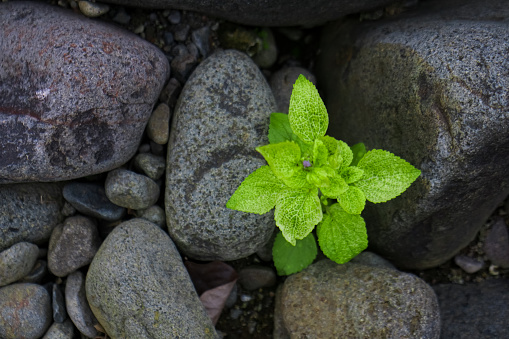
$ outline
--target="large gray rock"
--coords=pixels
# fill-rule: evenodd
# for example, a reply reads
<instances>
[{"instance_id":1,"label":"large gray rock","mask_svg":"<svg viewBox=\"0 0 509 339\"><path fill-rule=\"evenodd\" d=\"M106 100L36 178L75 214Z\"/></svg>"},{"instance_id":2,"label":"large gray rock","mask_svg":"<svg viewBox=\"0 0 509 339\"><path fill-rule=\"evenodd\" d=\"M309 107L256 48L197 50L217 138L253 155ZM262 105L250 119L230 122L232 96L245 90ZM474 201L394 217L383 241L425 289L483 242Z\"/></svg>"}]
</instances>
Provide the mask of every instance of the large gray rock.
<instances>
[{"instance_id":1,"label":"large gray rock","mask_svg":"<svg viewBox=\"0 0 509 339\"><path fill-rule=\"evenodd\" d=\"M509 76L507 72L507 51L509 47L509 20L509 8L506 1L453 1L451 8L441 8L444 1L428 1L415 12L409 12L397 19L368 23L347 21L328 26L324 33L317 74L331 119L329 134L350 143L364 142L368 147L388 150L405 159L422 171L421 177L401 196L387 203L367 206L364 214L367 224L371 248L401 267L420 269L430 268L448 260L472 240L485 220L509 192L509 114Z\"/></svg>"},{"instance_id":2,"label":"large gray rock","mask_svg":"<svg viewBox=\"0 0 509 339\"><path fill-rule=\"evenodd\" d=\"M213 1L191 0L107 0L107 2L136 7L163 8L175 8L199 12L212 16L243 24L259 26L282 26L313 25L322 24L328 21L340 18L346 15L383 6L396 1L390 0L359 0L355 1L345 0L337 0L333 1L327 0L282 0L258 1L232 0L228 1L218 0Z\"/></svg>"},{"instance_id":3,"label":"large gray rock","mask_svg":"<svg viewBox=\"0 0 509 339\"><path fill-rule=\"evenodd\" d=\"M509 314L509 310L507 306L509 303L509 280L505 279L492 280L484 281L478 284L470 283L465 285L453 284L441 284L433 287L437 295L440 307L440 311L442 320L442 331L441 338L448 339L471 339L469 338L484 339L509 338L509 325L507 321Z\"/></svg>"},{"instance_id":4,"label":"large gray rock","mask_svg":"<svg viewBox=\"0 0 509 339\"><path fill-rule=\"evenodd\" d=\"M201 303L183 264L179 253L170 238L157 226L143 219L132 219L116 227L106 238L91 264L86 278L86 290L88 301L93 312L110 337L117 338L157 339L176 338L216 338L216 332Z\"/></svg>"},{"instance_id":5,"label":"large gray rock","mask_svg":"<svg viewBox=\"0 0 509 339\"><path fill-rule=\"evenodd\" d=\"M32 184L22 184L0 185L0 252L16 243L24 241L39 244L43 243L49 239L52 231L63 219L61 212L64 202L62 195L62 184L57 184L36 183Z\"/></svg>"},{"instance_id":6,"label":"large gray rock","mask_svg":"<svg viewBox=\"0 0 509 339\"><path fill-rule=\"evenodd\" d=\"M233 50L216 52L199 65L182 90L173 119L168 148L166 194L165 199L167 223L171 237L186 255L201 260L235 260L252 254L268 240L275 226L272 211L262 216L226 209L226 202L245 178L256 169L266 164L254 148L269 143L267 137L270 113L275 111L275 100L268 85L260 71L247 55Z\"/></svg>"},{"instance_id":7,"label":"large gray rock","mask_svg":"<svg viewBox=\"0 0 509 339\"><path fill-rule=\"evenodd\" d=\"M71 179L102 172L118 167L130 159L135 152L153 107L169 73L168 60L156 47L131 33L103 23L94 21L61 8L34 2L10 2L0 4L0 133L3 142L0 148L0 183L27 181L51 181Z\"/></svg>"},{"instance_id":8,"label":"large gray rock","mask_svg":"<svg viewBox=\"0 0 509 339\"><path fill-rule=\"evenodd\" d=\"M278 324L278 332L281 333L281 323L291 338L414 338L438 339L440 334L440 317L436 295L430 286L416 276L385 267L360 264L351 262L341 265L328 260L323 260L312 265L301 272L290 276L284 283L275 313L275 320ZM286 338L282 333L281 338Z\"/></svg>"}]
</instances>

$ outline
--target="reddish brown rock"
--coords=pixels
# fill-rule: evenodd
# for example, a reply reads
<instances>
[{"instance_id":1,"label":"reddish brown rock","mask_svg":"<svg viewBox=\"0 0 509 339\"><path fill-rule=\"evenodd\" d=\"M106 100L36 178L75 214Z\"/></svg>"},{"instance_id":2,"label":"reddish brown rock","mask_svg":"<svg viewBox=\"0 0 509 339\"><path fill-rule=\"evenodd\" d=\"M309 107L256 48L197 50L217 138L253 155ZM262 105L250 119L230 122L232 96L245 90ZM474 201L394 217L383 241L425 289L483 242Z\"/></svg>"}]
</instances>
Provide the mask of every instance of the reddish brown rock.
<instances>
[{"instance_id":1,"label":"reddish brown rock","mask_svg":"<svg viewBox=\"0 0 509 339\"><path fill-rule=\"evenodd\" d=\"M166 58L156 47L136 36L113 26L89 19L59 7L27 2L14 2L0 4L0 134L2 138L0 145L0 183L28 181L54 181L71 179L102 172L118 167L133 156L157 98L169 74L169 66Z\"/></svg>"}]
</instances>

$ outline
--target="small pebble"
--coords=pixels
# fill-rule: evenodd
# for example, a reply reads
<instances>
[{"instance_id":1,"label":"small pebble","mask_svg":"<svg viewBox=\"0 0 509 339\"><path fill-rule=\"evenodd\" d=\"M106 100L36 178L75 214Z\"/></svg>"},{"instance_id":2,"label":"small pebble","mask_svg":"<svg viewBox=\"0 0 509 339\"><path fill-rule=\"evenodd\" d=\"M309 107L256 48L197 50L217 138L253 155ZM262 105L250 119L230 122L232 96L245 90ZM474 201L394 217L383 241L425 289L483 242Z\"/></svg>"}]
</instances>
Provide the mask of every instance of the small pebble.
<instances>
[{"instance_id":1,"label":"small pebble","mask_svg":"<svg viewBox=\"0 0 509 339\"><path fill-rule=\"evenodd\" d=\"M454 259L455 263L462 269L466 272L470 274L476 273L484 267L484 263L477 260L464 255L457 255Z\"/></svg>"},{"instance_id":2,"label":"small pebble","mask_svg":"<svg viewBox=\"0 0 509 339\"><path fill-rule=\"evenodd\" d=\"M150 151L150 144L144 143L146 144L141 144L138 149L138 153L149 153Z\"/></svg>"},{"instance_id":3,"label":"small pebble","mask_svg":"<svg viewBox=\"0 0 509 339\"><path fill-rule=\"evenodd\" d=\"M59 277L63 277L90 263L102 243L95 222L87 217L81 216L74 216L66 219L63 224L58 225L53 231L49 242L48 257L48 269L55 275Z\"/></svg>"},{"instance_id":4,"label":"small pebble","mask_svg":"<svg viewBox=\"0 0 509 339\"><path fill-rule=\"evenodd\" d=\"M171 62L171 68L176 79L183 83L187 82L187 79L197 64L197 60L194 55L190 54L179 56L174 58Z\"/></svg>"},{"instance_id":5,"label":"small pebble","mask_svg":"<svg viewBox=\"0 0 509 339\"><path fill-rule=\"evenodd\" d=\"M55 322L52 324L42 339L73 339L74 337L74 326L71 320L67 319L67 320L61 323Z\"/></svg>"},{"instance_id":6,"label":"small pebble","mask_svg":"<svg viewBox=\"0 0 509 339\"><path fill-rule=\"evenodd\" d=\"M181 91L182 87L182 86L179 81L175 78L170 78L169 82L168 83L161 93L159 99L160 101L165 103L171 108L175 107L177 101Z\"/></svg>"},{"instance_id":7,"label":"small pebble","mask_svg":"<svg viewBox=\"0 0 509 339\"><path fill-rule=\"evenodd\" d=\"M138 210L147 208L155 204L159 198L160 192L159 186L151 179L149 177L123 169L117 169L109 172L105 184L105 190L108 197L114 204L131 209Z\"/></svg>"},{"instance_id":8,"label":"small pebble","mask_svg":"<svg viewBox=\"0 0 509 339\"><path fill-rule=\"evenodd\" d=\"M97 17L107 13L109 10L109 5L95 2L85 1L79 1L78 4L81 11L85 16L90 17Z\"/></svg>"},{"instance_id":9,"label":"small pebble","mask_svg":"<svg viewBox=\"0 0 509 339\"><path fill-rule=\"evenodd\" d=\"M143 210L138 210L136 214L139 217L149 221L157 225L163 229L166 225L166 219L164 210L159 206L155 205Z\"/></svg>"},{"instance_id":10,"label":"small pebble","mask_svg":"<svg viewBox=\"0 0 509 339\"><path fill-rule=\"evenodd\" d=\"M137 170L141 171L150 178L154 180L161 178L165 170L166 163L165 158L161 156L157 156L150 153L146 153L142 154L135 155L134 161L134 165Z\"/></svg>"},{"instance_id":11,"label":"small pebble","mask_svg":"<svg viewBox=\"0 0 509 339\"><path fill-rule=\"evenodd\" d=\"M142 24L138 25L133 31L133 33L138 34L140 34L144 32L145 28L146 27Z\"/></svg>"},{"instance_id":12,"label":"small pebble","mask_svg":"<svg viewBox=\"0 0 509 339\"><path fill-rule=\"evenodd\" d=\"M165 147L165 145L158 144L152 141L150 141L151 153L157 156L161 156L165 157L166 155L167 147Z\"/></svg>"},{"instance_id":13,"label":"small pebble","mask_svg":"<svg viewBox=\"0 0 509 339\"><path fill-rule=\"evenodd\" d=\"M258 34L261 39L261 48L252 58L255 63L261 68L269 68L277 61L278 52L276 44L275 39L271 30L267 28L263 28Z\"/></svg>"},{"instance_id":14,"label":"small pebble","mask_svg":"<svg viewBox=\"0 0 509 339\"><path fill-rule=\"evenodd\" d=\"M207 26L202 27L202 28L195 30L191 33L191 37L192 41L196 46L203 57L207 57L209 55L210 51L210 46L209 42L210 36L210 28Z\"/></svg>"},{"instance_id":15,"label":"small pebble","mask_svg":"<svg viewBox=\"0 0 509 339\"><path fill-rule=\"evenodd\" d=\"M181 56L185 56L190 53L189 52L186 46L182 44L178 44L174 46L171 51L171 55L176 57Z\"/></svg>"},{"instance_id":16,"label":"small pebble","mask_svg":"<svg viewBox=\"0 0 509 339\"><path fill-rule=\"evenodd\" d=\"M252 296L246 294L242 294L240 297L241 301L244 302L248 302L252 300Z\"/></svg>"},{"instance_id":17,"label":"small pebble","mask_svg":"<svg viewBox=\"0 0 509 339\"><path fill-rule=\"evenodd\" d=\"M75 209L84 214L104 220L111 221L120 220L125 214L125 209L111 202L106 195L104 188L100 185L92 183L86 183L72 182L65 185L63 189L63 196Z\"/></svg>"},{"instance_id":18,"label":"small pebble","mask_svg":"<svg viewBox=\"0 0 509 339\"><path fill-rule=\"evenodd\" d=\"M170 12L168 16L168 19L170 23L175 25L180 23L181 19L181 15L180 11L174 10L170 11Z\"/></svg>"},{"instance_id":19,"label":"small pebble","mask_svg":"<svg viewBox=\"0 0 509 339\"><path fill-rule=\"evenodd\" d=\"M238 289L237 284L235 284L232 289L225 303L225 308L230 308L234 306L237 301L238 291Z\"/></svg>"},{"instance_id":20,"label":"small pebble","mask_svg":"<svg viewBox=\"0 0 509 339\"><path fill-rule=\"evenodd\" d=\"M200 55L200 53L196 45L192 42L188 43L187 42L186 47L187 49L189 54L191 55L196 59L198 59Z\"/></svg>"},{"instance_id":21,"label":"small pebble","mask_svg":"<svg viewBox=\"0 0 509 339\"><path fill-rule=\"evenodd\" d=\"M238 281L246 290L251 291L266 287L271 287L275 285L276 281L276 273L270 267L253 265L248 267L242 268L239 272L239 277Z\"/></svg>"},{"instance_id":22,"label":"small pebble","mask_svg":"<svg viewBox=\"0 0 509 339\"><path fill-rule=\"evenodd\" d=\"M34 338L41 338L51 324L51 304L50 297L45 288L37 284L25 283L16 283L0 288L0 338L5 339Z\"/></svg>"},{"instance_id":23,"label":"small pebble","mask_svg":"<svg viewBox=\"0 0 509 339\"><path fill-rule=\"evenodd\" d=\"M76 271L67 277L65 292L65 297L67 312L72 321L81 333L90 338L94 338L98 335L98 331L93 327L99 323L93 314L86 298L85 289L85 279L83 275L80 271Z\"/></svg>"},{"instance_id":24,"label":"small pebble","mask_svg":"<svg viewBox=\"0 0 509 339\"><path fill-rule=\"evenodd\" d=\"M170 45L174 43L174 38L172 33L170 32L164 32L163 35L163 39L166 45Z\"/></svg>"},{"instance_id":25,"label":"small pebble","mask_svg":"<svg viewBox=\"0 0 509 339\"><path fill-rule=\"evenodd\" d=\"M47 262L44 260L37 260L31 272L22 279L21 278L21 282L32 283L40 283L46 275L48 271L47 266Z\"/></svg>"},{"instance_id":26,"label":"small pebble","mask_svg":"<svg viewBox=\"0 0 509 339\"><path fill-rule=\"evenodd\" d=\"M231 309L230 312L230 316L231 318L236 320L237 319L242 315L243 311L239 309Z\"/></svg>"},{"instance_id":27,"label":"small pebble","mask_svg":"<svg viewBox=\"0 0 509 339\"><path fill-rule=\"evenodd\" d=\"M0 253L0 287L7 285L23 278L31 272L37 260L39 250L38 249L37 245L26 242L22 242L15 244Z\"/></svg>"},{"instance_id":28,"label":"small pebble","mask_svg":"<svg viewBox=\"0 0 509 339\"><path fill-rule=\"evenodd\" d=\"M52 302L53 320L58 323L64 322L67 318L67 313L65 303L65 299L61 290L61 287L57 284L53 284L51 292L52 298Z\"/></svg>"},{"instance_id":29,"label":"small pebble","mask_svg":"<svg viewBox=\"0 0 509 339\"><path fill-rule=\"evenodd\" d=\"M491 228L487 232L486 237L484 245L484 251L489 261L494 265L504 268L509 268L509 235L506 224L504 219L500 218L499 220L495 222Z\"/></svg>"},{"instance_id":30,"label":"small pebble","mask_svg":"<svg viewBox=\"0 0 509 339\"><path fill-rule=\"evenodd\" d=\"M181 42L185 42L188 36L189 36L190 26L186 24L178 24L174 29L174 33L173 31L175 41Z\"/></svg>"},{"instance_id":31,"label":"small pebble","mask_svg":"<svg viewBox=\"0 0 509 339\"><path fill-rule=\"evenodd\" d=\"M131 17L131 16L127 14L125 10L123 8L119 10L113 18L113 21L123 25L127 25L130 23Z\"/></svg>"},{"instance_id":32,"label":"small pebble","mask_svg":"<svg viewBox=\"0 0 509 339\"><path fill-rule=\"evenodd\" d=\"M168 142L169 134L169 124L171 115L169 106L164 103L160 103L157 107L152 113L146 128L148 137L153 141L158 144L164 145Z\"/></svg>"}]
</instances>

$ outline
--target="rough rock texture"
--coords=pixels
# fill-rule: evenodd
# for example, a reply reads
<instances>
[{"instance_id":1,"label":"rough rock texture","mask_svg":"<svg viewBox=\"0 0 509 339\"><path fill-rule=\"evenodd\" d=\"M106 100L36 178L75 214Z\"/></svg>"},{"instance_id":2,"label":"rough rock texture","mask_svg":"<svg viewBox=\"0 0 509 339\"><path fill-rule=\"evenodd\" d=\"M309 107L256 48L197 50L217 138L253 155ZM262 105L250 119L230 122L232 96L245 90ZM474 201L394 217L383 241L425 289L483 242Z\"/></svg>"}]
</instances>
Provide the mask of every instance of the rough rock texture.
<instances>
[{"instance_id":1,"label":"rough rock texture","mask_svg":"<svg viewBox=\"0 0 509 339\"><path fill-rule=\"evenodd\" d=\"M80 271L76 271L67 277L65 289L65 300L67 313L74 324L80 332L89 338L94 338L99 334L95 326L99 323L98 322L88 304L85 289L85 277Z\"/></svg>"},{"instance_id":2,"label":"rough rock texture","mask_svg":"<svg viewBox=\"0 0 509 339\"><path fill-rule=\"evenodd\" d=\"M323 24L328 21L340 18L346 15L387 5L395 1L389 0L359 0L355 1L345 0L317 0L313 1L305 0L282 0L260 1L230 0L231 1L215 0L204 1L199 0L108 0L105 2L137 7L162 8L174 8L199 12L231 21L243 24L259 26L287 26Z\"/></svg>"},{"instance_id":3,"label":"rough rock texture","mask_svg":"<svg viewBox=\"0 0 509 339\"><path fill-rule=\"evenodd\" d=\"M488 339L509 338L509 325L507 321L509 314L509 310L507 306L509 303L509 281L506 279L488 280L478 284L457 285L459 284L442 284L433 287L438 297L442 322L442 327L441 338L454 339L468 339L472 338L481 339Z\"/></svg>"},{"instance_id":4,"label":"rough rock texture","mask_svg":"<svg viewBox=\"0 0 509 339\"><path fill-rule=\"evenodd\" d=\"M235 260L252 254L268 240L275 226L272 211L262 216L226 209L226 202L245 178L256 169L266 164L254 148L268 143L267 137L270 113L275 111L275 100L267 83L258 68L245 54L230 49L213 54L201 63L189 79L182 91L173 118L168 148L166 194L165 201L167 222L170 235L184 253L193 258L203 260Z\"/></svg>"},{"instance_id":5,"label":"rough rock texture","mask_svg":"<svg viewBox=\"0 0 509 339\"><path fill-rule=\"evenodd\" d=\"M4 251L0 252L0 286L4 286L16 281L24 277L30 273L36 262L38 256L39 250L37 246L33 244L25 242L20 242L12 246Z\"/></svg>"},{"instance_id":6,"label":"rough rock texture","mask_svg":"<svg viewBox=\"0 0 509 339\"><path fill-rule=\"evenodd\" d=\"M63 217L60 211L65 203L61 193L62 185L58 184L24 184L0 185L0 252L18 242L24 241L33 243L40 244L48 240L54 227L62 221Z\"/></svg>"},{"instance_id":7,"label":"rough rock texture","mask_svg":"<svg viewBox=\"0 0 509 339\"><path fill-rule=\"evenodd\" d=\"M143 219L132 219L114 228L103 243L90 266L86 281L87 298L94 314L109 335L114 338L160 339L173 338L215 338L216 332L199 299L183 264L179 253L170 238L157 226Z\"/></svg>"},{"instance_id":8,"label":"rough rock texture","mask_svg":"<svg viewBox=\"0 0 509 339\"><path fill-rule=\"evenodd\" d=\"M105 184L105 191L108 199L116 205L136 210L148 208L157 202L160 194L160 189L155 181L146 176L121 168L109 172Z\"/></svg>"},{"instance_id":9,"label":"rough rock texture","mask_svg":"<svg viewBox=\"0 0 509 339\"><path fill-rule=\"evenodd\" d=\"M69 10L34 2L8 2L0 6L0 124L2 143L0 150L0 183L27 181L53 181L70 179L106 171L117 167L129 160L135 152L153 107L169 73L168 60L156 47L127 31L74 14Z\"/></svg>"},{"instance_id":10,"label":"rough rock texture","mask_svg":"<svg viewBox=\"0 0 509 339\"><path fill-rule=\"evenodd\" d=\"M282 316L284 324L291 338L425 338L439 338L440 330L440 319L436 295L427 284L416 276L385 267L377 267L351 263L339 265L329 260L323 260L310 266L303 271L289 277L284 284L275 317Z\"/></svg>"},{"instance_id":11,"label":"rough rock texture","mask_svg":"<svg viewBox=\"0 0 509 339\"><path fill-rule=\"evenodd\" d=\"M39 285L27 283L17 283L0 288L0 338L7 339L17 339L21 338L30 339L36 339L42 337L52 322L51 315L51 300L49 295L45 288Z\"/></svg>"},{"instance_id":12,"label":"rough rock texture","mask_svg":"<svg viewBox=\"0 0 509 339\"><path fill-rule=\"evenodd\" d=\"M74 335L74 327L71 321L72 320L67 319L67 320L61 323L55 322L52 324L42 339L73 339Z\"/></svg>"},{"instance_id":13,"label":"rough rock texture","mask_svg":"<svg viewBox=\"0 0 509 339\"><path fill-rule=\"evenodd\" d=\"M509 46L509 20L509 9L505 1L494 0L488 5L474 1L453 1L451 8L440 9L444 1L428 1L415 10L392 20L363 23L347 21L328 26L325 30L317 70L317 77L324 91L325 100L331 120L328 134L352 144L363 141L369 148L387 149L422 170L422 176L401 196L387 203L377 205L369 204L363 214L367 222L370 248L402 267L420 269L433 267L449 259L472 240L484 221L509 192L509 76L507 72L507 50Z\"/></svg>"},{"instance_id":14,"label":"rough rock texture","mask_svg":"<svg viewBox=\"0 0 509 339\"><path fill-rule=\"evenodd\" d=\"M84 216L74 216L66 219L64 223L56 227L53 231L50 239L48 251L48 269L55 275L59 277L63 277L90 263L99 248L101 241L97 227L94 221Z\"/></svg>"}]
</instances>

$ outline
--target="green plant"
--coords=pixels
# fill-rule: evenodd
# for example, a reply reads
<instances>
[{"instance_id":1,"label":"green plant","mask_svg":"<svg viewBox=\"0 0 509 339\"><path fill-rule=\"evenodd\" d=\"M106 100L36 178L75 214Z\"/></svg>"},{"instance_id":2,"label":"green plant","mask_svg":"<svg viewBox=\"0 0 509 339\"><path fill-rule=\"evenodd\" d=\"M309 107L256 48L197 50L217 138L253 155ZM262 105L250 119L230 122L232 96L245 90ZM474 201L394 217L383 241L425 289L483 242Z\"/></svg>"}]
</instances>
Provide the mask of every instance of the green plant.
<instances>
[{"instance_id":1,"label":"green plant","mask_svg":"<svg viewBox=\"0 0 509 339\"><path fill-rule=\"evenodd\" d=\"M346 143L324 134L328 127L328 114L315 86L301 74L293 86L288 114L272 113L270 118L269 137L270 144L255 148L269 164L256 170L244 180L226 204L227 208L250 213L263 214L275 208L275 221L281 232L276 237L273 248L273 259L279 275L287 275L297 272L310 265L317 255L317 248L312 231L317 226L316 233L320 248L327 257L340 264L347 262L365 249L368 243L365 222L360 215L367 200L373 203L381 203L397 197L407 189L420 175L420 171L402 159L387 151L374 149L367 152L363 143L357 144L350 148Z\"/></svg>"}]
</instances>

